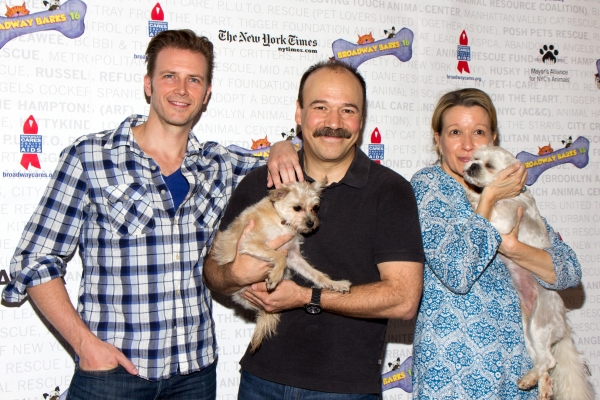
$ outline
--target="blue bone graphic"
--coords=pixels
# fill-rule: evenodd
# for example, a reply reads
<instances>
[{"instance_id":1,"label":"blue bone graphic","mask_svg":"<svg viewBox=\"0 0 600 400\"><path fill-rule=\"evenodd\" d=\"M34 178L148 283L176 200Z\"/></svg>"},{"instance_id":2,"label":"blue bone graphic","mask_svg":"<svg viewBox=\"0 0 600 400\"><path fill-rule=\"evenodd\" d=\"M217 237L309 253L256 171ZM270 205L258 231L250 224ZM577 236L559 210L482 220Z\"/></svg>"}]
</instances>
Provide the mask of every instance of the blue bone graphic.
<instances>
[{"instance_id":1,"label":"blue bone graphic","mask_svg":"<svg viewBox=\"0 0 600 400\"><path fill-rule=\"evenodd\" d=\"M68 38L75 38L81 36L85 31L84 17L88 6L81 0L69 0L61 5L59 9L52 11L47 11L11 18L0 17L0 48L13 39L26 34L49 30L55 30L61 33ZM79 19L72 19L71 15L78 12ZM50 17L58 17L53 19L57 22L45 22L50 21Z\"/></svg>"},{"instance_id":2,"label":"blue bone graphic","mask_svg":"<svg viewBox=\"0 0 600 400\"><path fill-rule=\"evenodd\" d=\"M550 168L567 163L571 163L578 168L584 168L589 162L589 140L584 137L579 137L573 142L572 146L539 156L523 151L517 154L516 158L525 165L528 171L528 175L526 183L527 186L534 184L541 174Z\"/></svg>"},{"instance_id":3,"label":"blue bone graphic","mask_svg":"<svg viewBox=\"0 0 600 400\"><path fill-rule=\"evenodd\" d=\"M409 28L403 28L392 38L388 38L369 43L359 45L340 39L333 42L332 47L335 59L346 63L354 68L356 68L364 62L374 58L386 55L393 55L403 62L409 61L412 57L412 46L414 34Z\"/></svg>"},{"instance_id":4,"label":"blue bone graphic","mask_svg":"<svg viewBox=\"0 0 600 400\"><path fill-rule=\"evenodd\" d=\"M413 389L412 380L412 356L409 356L400 366L400 367L396 369L383 374L382 377L382 392L397 387L403 390L408 393L412 393Z\"/></svg>"}]
</instances>

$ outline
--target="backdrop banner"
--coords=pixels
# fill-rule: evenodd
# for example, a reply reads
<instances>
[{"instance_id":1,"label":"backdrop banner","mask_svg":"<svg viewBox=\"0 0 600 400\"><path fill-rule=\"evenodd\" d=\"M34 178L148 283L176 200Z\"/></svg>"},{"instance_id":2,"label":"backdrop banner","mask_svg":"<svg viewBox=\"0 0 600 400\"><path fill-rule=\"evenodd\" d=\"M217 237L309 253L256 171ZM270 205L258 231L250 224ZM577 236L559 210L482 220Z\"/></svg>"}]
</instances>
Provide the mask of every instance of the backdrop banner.
<instances>
[{"instance_id":1,"label":"backdrop banner","mask_svg":"<svg viewBox=\"0 0 600 400\"><path fill-rule=\"evenodd\" d=\"M188 28L208 37L215 44L216 58L212 98L194 131L201 141L209 140L264 155L277 140L295 140L294 113L300 77L306 68L319 61L334 58L356 65L367 82L368 110L361 147L371 158L410 179L416 171L437 161L429 122L439 96L457 88L476 87L490 94L498 110L501 145L522 159L531 170L529 184L542 214L576 252L584 270L581 287L562 292L574 331L575 345L587 357L594 387L600 392L600 151L600 4L598 0L187 0L100 0L7 0L0 13L0 216L0 290L9 282L9 263L21 234L54 171L61 150L81 135L114 128L130 114L148 114L149 107L144 98L145 50L150 38L162 30ZM19 306L0 304L0 400L44 399L43 393L63 392L69 385L74 368L73 351L27 302ZM235 399L239 383L239 361L247 346L255 325L234 312L230 299L218 297L213 308L219 351L217 399ZM412 348L414 321L390 320L382 362L382 383L384 400L412 399ZM77 254L70 261L64 278L72 302L76 302L83 269Z\"/></svg>"}]
</instances>

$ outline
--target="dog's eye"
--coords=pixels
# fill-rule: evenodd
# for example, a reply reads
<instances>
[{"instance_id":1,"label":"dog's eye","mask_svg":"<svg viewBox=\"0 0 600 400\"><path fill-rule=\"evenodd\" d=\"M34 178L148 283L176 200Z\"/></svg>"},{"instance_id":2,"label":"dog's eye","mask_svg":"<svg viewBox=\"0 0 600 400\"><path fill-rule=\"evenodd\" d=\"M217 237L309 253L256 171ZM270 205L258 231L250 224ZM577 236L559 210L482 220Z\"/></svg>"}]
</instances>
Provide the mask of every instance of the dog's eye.
<instances>
[{"instance_id":1,"label":"dog's eye","mask_svg":"<svg viewBox=\"0 0 600 400\"><path fill-rule=\"evenodd\" d=\"M319 211L319 205L315 205L312 209L313 212L316 213Z\"/></svg>"},{"instance_id":2,"label":"dog's eye","mask_svg":"<svg viewBox=\"0 0 600 400\"><path fill-rule=\"evenodd\" d=\"M485 166L487 169L494 169L494 166L490 163L486 163Z\"/></svg>"},{"instance_id":3,"label":"dog's eye","mask_svg":"<svg viewBox=\"0 0 600 400\"><path fill-rule=\"evenodd\" d=\"M293 209L294 211L298 212L302 210L302 207L297 205L298 206L294 206Z\"/></svg>"}]
</instances>

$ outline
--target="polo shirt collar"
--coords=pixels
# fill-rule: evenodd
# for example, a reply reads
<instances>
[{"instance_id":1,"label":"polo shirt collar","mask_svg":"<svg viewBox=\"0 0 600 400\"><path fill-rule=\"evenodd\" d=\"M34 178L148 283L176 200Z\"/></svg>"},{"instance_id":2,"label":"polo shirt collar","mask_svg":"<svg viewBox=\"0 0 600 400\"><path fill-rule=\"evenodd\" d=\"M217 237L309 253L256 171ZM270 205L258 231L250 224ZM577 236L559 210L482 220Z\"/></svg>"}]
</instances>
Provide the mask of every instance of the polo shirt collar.
<instances>
[{"instance_id":1,"label":"polo shirt collar","mask_svg":"<svg viewBox=\"0 0 600 400\"><path fill-rule=\"evenodd\" d=\"M354 158L348 170L345 175L339 183L342 184L357 188L361 188L366 185L370 168L372 162L364 152L359 147L355 145L356 150ZM299 161L305 176L309 178L309 180L314 181L314 179L306 174L304 167L304 150L302 149L298 153L299 157Z\"/></svg>"}]
</instances>

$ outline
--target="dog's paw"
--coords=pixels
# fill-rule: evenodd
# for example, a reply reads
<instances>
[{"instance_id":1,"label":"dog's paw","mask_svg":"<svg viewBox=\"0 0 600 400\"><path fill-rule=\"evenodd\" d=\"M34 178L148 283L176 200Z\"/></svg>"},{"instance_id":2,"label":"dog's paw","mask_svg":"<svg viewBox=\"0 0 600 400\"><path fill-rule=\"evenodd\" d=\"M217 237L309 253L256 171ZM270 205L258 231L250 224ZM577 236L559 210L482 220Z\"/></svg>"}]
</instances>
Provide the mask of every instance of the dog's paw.
<instances>
[{"instance_id":1,"label":"dog's paw","mask_svg":"<svg viewBox=\"0 0 600 400\"><path fill-rule=\"evenodd\" d=\"M283 271L279 272L274 269L270 273L265 280L266 284L268 290L273 290L283 279Z\"/></svg>"},{"instance_id":2,"label":"dog's paw","mask_svg":"<svg viewBox=\"0 0 600 400\"><path fill-rule=\"evenodd\" d=\"M345 293L350 291L351 282L347 280L343 280L341 281L333 281L329 288L330 289L334 291Z\"/></svg>"},{"instance_id":3,"label":"dog's paw","mask_svg":"<svg viewBox=\"0 0 600 400\"><path fill-rule=\"evenodd\" d=\"M274 290L279 283L280 283L283 278L282 276L278 276L274 277L272 276L268 276L265 280L266 286L269 291Z\"/></svg>"},{"instance_id":4,"label":"dog's paw","mask_svg":"<svg viewBox=\"0 0 600 400\"><path fill-rule=\"evenodd\" d=\"M517 382L517 386L522 390L527 390L531 388L537 384L538 382L538 376L534 373L530 371Z\"/></svg>"},{"instance_id":5,"label":"dog's paw","mask_svg":"<svg viewBox=\"0 0 600 400\"><path fill-rule=\"evenodd\" d=\"M553 396L552 380L548 373L543 373L538 382L538 400L551 400Z\"/></svg>"},{"instance_id":6,"label":"dog's paw","mask_svg":"<svg viewBox=\"0 0 600 400\"><path fill-rule=\"evenodd\" d=\"M267 290L271 291L272 290L277 286L278 282L273 281L270 277L267 277L265 280Z\"/></svg>"}]
</instances>

